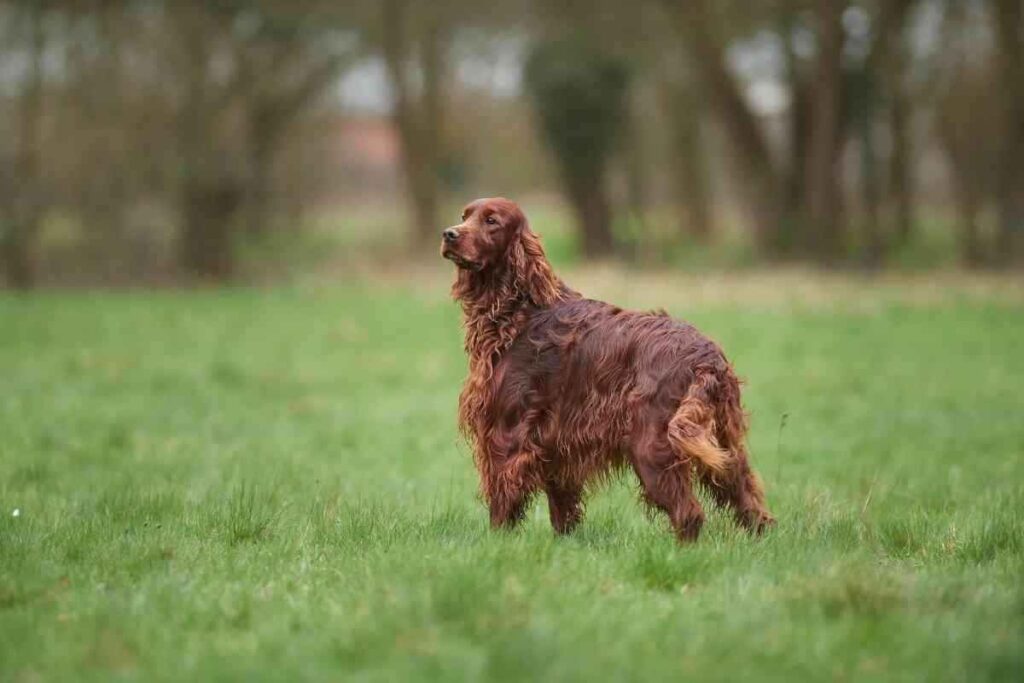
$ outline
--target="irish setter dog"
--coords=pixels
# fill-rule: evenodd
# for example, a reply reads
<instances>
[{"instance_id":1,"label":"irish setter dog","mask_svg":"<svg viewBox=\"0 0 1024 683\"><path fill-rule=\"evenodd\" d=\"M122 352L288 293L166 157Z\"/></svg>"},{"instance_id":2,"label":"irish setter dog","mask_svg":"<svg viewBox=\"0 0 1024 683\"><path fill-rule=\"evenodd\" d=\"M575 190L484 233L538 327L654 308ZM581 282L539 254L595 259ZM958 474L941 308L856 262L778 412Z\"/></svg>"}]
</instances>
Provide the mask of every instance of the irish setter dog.
<instances>
[{"instance_id":1,"label":"irish setter dog","mask_svg":"<svg viewBox=\"0 0 1024 683\"><path fill-rule=\"evenodd\" d=\"M465 208L460 224L442 231L441 255L458 266L452 294L462 305L469 373L460 396L459 415L461 429L474 446L474 458L493 527L513 526L522 518L534 493L545 491L552 525L557 533L568 533L582 520L584 491L588 484L628 464L638 476L646 502L666 513L679 540L696 540L705 517L694 491L695 477L719 504L730 507L739 523L757 534L774 521L765 506L761 484L749 464L744 442L746 423L740 400L739 382L720 348L688 324L671 319L665 312L640 313L582 297L554 274L538 238L517 204L501 198L475 200Z\"/></svg>"}]
</instances>

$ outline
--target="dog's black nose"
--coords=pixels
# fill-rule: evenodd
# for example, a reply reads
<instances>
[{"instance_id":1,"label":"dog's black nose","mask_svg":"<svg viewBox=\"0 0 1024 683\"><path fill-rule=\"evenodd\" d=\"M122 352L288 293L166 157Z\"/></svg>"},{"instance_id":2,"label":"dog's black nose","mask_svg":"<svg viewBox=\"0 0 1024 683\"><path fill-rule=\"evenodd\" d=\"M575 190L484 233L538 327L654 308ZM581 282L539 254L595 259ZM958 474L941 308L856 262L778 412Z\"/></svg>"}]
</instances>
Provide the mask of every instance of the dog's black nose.
<instances>
[{"instance_id":1,"label":"dog's black nose","mask_svg":"<svg viewBox=\"0 0 1024 683\"><path fill-rule=\"evenodd\" d=\"M458 237L459 233L457 229L453 228L448 228L442 232L443 240L447 242L451 242L455 241Z\"/></svg>"}]
</instances>

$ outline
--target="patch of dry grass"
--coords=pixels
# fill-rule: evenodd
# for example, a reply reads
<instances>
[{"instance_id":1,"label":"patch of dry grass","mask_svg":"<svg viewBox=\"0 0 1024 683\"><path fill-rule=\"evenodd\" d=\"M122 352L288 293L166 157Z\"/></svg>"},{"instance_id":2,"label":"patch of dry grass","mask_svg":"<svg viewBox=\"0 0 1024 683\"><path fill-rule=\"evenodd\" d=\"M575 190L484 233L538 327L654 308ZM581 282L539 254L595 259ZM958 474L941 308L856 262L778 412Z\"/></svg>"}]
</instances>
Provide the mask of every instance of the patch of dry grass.
<instances>
[{"instance_id":1,"label":"patch of dry grass","mask_svg":"<svg viewBox=\"0 0 1024 683\"><path fill-rule=\"evenodd\" d=\"M689 307L729 306L792 310L871 310L879 306L898 304L927 307L955 303L988 303L1011 306L1024 305L1024 277L1015 272L972 272L957 270L926 272L891 272L875 274L790 267L767 269L688 273L676 270L633 268L611 263L562 267L557 271L568 284L587 297L604 300L635 309L664 308L674 311L684 311ZM442 260L399 260L389 262L363 262L353 264L344 271L333 270L310 274L302 280L305 284L328 288L338 281L363 281L366 285L409 290L426 299L447 299L454 267Z\"/></svg>"}]
</instances>

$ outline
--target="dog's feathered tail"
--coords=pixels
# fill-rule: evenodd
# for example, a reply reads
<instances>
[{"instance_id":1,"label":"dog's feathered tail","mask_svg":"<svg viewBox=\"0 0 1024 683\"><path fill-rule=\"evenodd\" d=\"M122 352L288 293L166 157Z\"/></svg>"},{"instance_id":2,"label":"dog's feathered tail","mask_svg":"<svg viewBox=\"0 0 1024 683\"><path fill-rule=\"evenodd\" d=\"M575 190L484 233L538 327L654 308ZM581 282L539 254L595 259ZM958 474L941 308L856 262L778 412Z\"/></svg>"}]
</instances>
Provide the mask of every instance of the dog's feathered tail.
<instances>
[{"instance_id":1,"label":"dog's feathered tail","mask_svg":"<svg viewBox=\"0 0 1024 683\"><path fill-rule=\"evenodd\" d=\"M678 409L668 424L668 438L673 447L681 457L688 461L695 459L700 462L695 463L716 478L728 476L732 469L732 459L729 452L720 446L715 435L717 431L715 395L718 389L718 378L712 369L697 372L694 380L689 387Z\"/></svg>"}]
</instances>

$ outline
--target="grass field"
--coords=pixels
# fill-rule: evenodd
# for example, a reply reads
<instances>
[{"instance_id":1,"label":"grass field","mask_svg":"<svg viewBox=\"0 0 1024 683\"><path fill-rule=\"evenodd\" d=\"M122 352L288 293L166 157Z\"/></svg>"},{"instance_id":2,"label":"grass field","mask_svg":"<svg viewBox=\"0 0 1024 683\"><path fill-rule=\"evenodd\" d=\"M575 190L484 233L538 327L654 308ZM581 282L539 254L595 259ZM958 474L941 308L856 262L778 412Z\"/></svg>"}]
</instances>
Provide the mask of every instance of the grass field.
<instances>
[{"instance_id":1,"label":"grass field","mask_svg":"<svg viewBox=\"0 0 1024 683\"><path fill-rule=\"evenodd\" d=\"M262 290L132 293L59 293L0 298L0 678L18 681L89 679L191 680L211 678L409 680L1022 680L1024 646L1024 298L1009 280L977 286L959 281L867 284L842 279L746 281L733 298L690 281L580 275L574 283L633 306L664 306L719 339L746 380L752 450L780 524L767 538L751 540L714 511L697 545L677 547L663 520L644 515L631 480L619 480L592 496L586 521L572 538L553 538L540 502L514 533L489 532L467 449L456 438L454 405L465 366L457 317L442 276ZM789 287L806 295L791 304Z\"/></svg>"}]
</instances>

